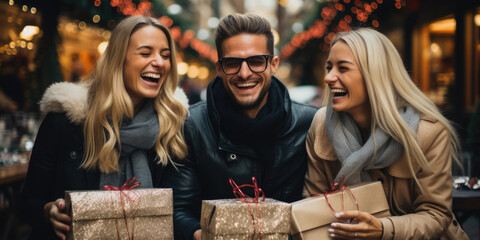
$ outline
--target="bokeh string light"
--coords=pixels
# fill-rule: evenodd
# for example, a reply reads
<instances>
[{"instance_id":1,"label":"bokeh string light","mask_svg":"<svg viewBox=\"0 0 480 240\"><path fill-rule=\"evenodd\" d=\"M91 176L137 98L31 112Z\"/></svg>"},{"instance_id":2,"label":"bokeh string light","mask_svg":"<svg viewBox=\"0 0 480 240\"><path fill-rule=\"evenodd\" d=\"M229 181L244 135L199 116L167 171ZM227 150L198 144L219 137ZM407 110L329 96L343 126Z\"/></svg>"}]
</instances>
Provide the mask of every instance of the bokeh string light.
<instances>
[{"instance_id":1,"label":"bokeh string light","mask_svg":"<svg viewBox=\"0 0 480 240\"><path fill-rule=\"evenodd\" d=\"M118 11L127 16L134 15L139 15L150 16L152 15L151 11L152 7L153 7L151 2L147 0L141 0L138 4L138 5L132 2L132 0L111 0L109 4L113 7L116 7ZM100 5L99 0L95 0L95 6Z\"/></svg>"},{"instance_id":2,"label":"bokeh string light","mask_svg":"<svg viewBox=\"0 0 480 240\"><path fill-rule=\"evenodd\" d=\"M164 24L169 27L172 33L172 36L177 43L180 48L183 49L187 48L189 46L194 50L202 57L206 59L209 59L212 63L216 62L218 58L216 49L209 44L197 38L194 31L190 29L184 31L178 26L172 26L174 21L167 16L164 16L158 19Z\"/></svg>"},{"instance_id":3,"label":"bokeh string light","mask_svg":"<svg viewBox=\"0 0 480 240\"><path fill-rule=\"evenodd\" d=\"M284 45L280 52L280 58L283 62L299 49L304 48L308 42L314 39L318 39L321 40L319 48L324 51L328 50L329 45L335 36L336 32L347 31L351 30L353 25L357 25L370 26L376 28L380 27L380 23L374 13L384 1L382 0L333 0L323 4L324 5L319 12L319 18L314 21L307 29L293 35L289 42ZM395 0L395 6L398 10L406 6L406 0Z\"/></svg>"},{"instance_id":4,"label":"bokeh string light","mask_svg":"<svg viewBox=\"0 0 480 240\"><path fill-rule=\"evenodd\" d=\"M183 31L180 26L174 25L174 21L169 17L165 15L159 18L160 21L168 27L169 27L172 33L173 38L177 42L179 47L183 49L190 47L195 51L202 57L209 60L213 63L215 63L217 59L217 52L214 47L207 43L197 38L195 32L190 29ZM137 15L152 16L152 12L153 4L147 0L143 0L137 5L130 0L111 0L109 4L113 7L116 7L119 12L125 15ZM94 6L99 7L101 4L101 0L94 0Z\"/></svg>"},{"instance_id":5,"label":"bokeh string light","mask_svg":"<svg viewBox=\"0 0 480 240\"><path fill-rule=\"evenodd\" d=\"M27 15L31 14L31 17L37 13L37 9L35 6L23 5L19 5L13 0L9 0L8 4L10 8L17 8L22 11L22 14L16 17L16 22L14 16L10 16L6 19L9 24L14 22L18 25L23 26L23 30L18 33L18 37L14 31L9 32L9 36L11 37L12 41L8 42L4 42L0 43L0 54L17 55L21 51L29 51L34 50L35 46L33 42L36 40L33 38L42 34L38 26L34 25L23 25L24 19ZM21 11L13 10L15 12L19 12Z\"/></svg>"}]
</instances>

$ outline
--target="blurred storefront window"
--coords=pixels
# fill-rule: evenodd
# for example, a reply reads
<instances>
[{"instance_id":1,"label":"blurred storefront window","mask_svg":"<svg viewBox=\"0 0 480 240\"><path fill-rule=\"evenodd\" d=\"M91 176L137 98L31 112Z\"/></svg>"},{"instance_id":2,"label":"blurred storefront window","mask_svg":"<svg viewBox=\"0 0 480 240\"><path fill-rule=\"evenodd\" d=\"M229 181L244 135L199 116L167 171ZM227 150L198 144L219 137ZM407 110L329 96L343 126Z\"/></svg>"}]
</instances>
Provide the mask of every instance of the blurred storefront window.
<instances>
[{"instance_id":1,"label":"blurred storefront window","mask_svg":"<svg viewBox=\"0 0 480 240\"><path fill-rule=\"evenodd\" d=\"M43 32L39 27L41 22L41 17L35 6L22 5L22 6L14 4L13 1L4 1L0 3L0 34L0 100L0 113L5 112L9 112L28 108L26 99L30 96L29 87L31 73L36 69L33 61L36 52L38 39L42 36Z\"/></svg>"},{"instance_id":2,"label":"blurred storefront window","mask_svg":"<svg viewBox=\"0 0 480 240\"><path fill-rule=\"evenodd\" d=\"M103 52L101 52L103 44L110 38L110 31L88 24L82 21L71 19L65 16L60 16L58 27L59 34L62 40L59 48L59 59L62 75L64 81L78 81L86 77L88 73L92 71L97 60Z\"/></svg>"},{"instance_id":3,"label":"blurred storefront window","mask_svg":"<svg viewBox=\"0 0 480 240\"><path fill-rule=\"evenodd\" d=\"M455 32L456 22L452 15L418 27L414 30L414 38L413 51L414 55L413 66L414 79L423 92L425 92L435 104L440 106L446 104L447 100L446 98L448 90L448 86L452 85L455 79L454 68L454 59Z\"/></svg>"},{"instance_id":4,"label":"blurred storefront window","mask_svg":"<svg viewBox=\"0 0 480 240\"><path fill-rule=\"evenodd\" d=\"M479 35L480 17L478 8L473 15L473 11L469 12L464 16L466 25L462 31L458 31L457 27L463 27L456 24L456 19L453 14L415 27L413 31L412 60L413 79L423 92L427 94L434 103L441 107L448 108L455 104L456 97L454 93L455 81L460 81L463 87L462 93L463 101L467 110L474 107L479 97L479 88L480 44ZM455 42L462 38L461 47L465 51L459 55ZM460 69L463 72L456 72L455 66L460 59L463 63ZM464 77L458 79L460 74ZM459 38L457 34L463 34Z\"/></svg>"}]
</instances>

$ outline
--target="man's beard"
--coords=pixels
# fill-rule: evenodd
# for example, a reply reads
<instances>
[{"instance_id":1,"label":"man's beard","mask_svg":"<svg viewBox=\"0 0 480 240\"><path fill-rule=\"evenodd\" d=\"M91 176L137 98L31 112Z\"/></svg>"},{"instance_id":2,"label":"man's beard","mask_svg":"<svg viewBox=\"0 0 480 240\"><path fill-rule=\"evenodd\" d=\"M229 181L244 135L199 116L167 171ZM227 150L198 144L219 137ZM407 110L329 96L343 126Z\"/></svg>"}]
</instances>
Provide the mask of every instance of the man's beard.
<instances>
[{"instance_id":1,"label":"man's beard","mask_svg":"<svg viewBox=\"0 0 480 240\"><path fill-rule=\"evenodd\" d=\"M229 88L229 90L227 90L227 93L230 98L235 106L243 110L248 110L253 109L260 105L263 100L267 94L270 88L270 85L266 86L264 86L261 90L261 91L257 98L254 102L246 104L245 103L241 103L232 92Z\"/></svg>"}]
</instances>

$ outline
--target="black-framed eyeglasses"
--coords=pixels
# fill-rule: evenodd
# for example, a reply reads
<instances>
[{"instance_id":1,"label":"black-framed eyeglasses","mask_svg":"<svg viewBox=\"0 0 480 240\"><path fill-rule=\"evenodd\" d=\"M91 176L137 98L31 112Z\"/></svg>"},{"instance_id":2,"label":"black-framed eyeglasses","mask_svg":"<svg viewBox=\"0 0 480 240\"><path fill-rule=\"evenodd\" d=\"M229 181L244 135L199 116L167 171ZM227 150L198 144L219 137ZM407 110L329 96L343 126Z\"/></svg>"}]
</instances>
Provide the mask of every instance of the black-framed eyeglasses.
<instances>
[{"instance_id":1,"label":"black-framed eyeglasses","mask_svg":"<svg viewBox=\"0 0 480 240\"><path fill-rule=\"evenodd\" d=\"M229 75L236 74L239 72L244 61L246 62L250 70L255 73L260 73L265 71L268 65L268 59L273 55L254 55L246 58L228 57L220 58L219 61L222 69L225 74Z\"/></svg>"}]
</instances>

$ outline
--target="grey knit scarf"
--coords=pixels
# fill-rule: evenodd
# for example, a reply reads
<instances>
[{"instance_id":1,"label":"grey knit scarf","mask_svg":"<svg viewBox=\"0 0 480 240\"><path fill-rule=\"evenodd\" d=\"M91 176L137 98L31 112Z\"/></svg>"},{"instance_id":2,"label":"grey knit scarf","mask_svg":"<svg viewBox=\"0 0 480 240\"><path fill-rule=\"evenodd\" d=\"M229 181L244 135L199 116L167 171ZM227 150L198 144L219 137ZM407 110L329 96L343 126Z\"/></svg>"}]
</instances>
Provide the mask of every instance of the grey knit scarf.
<instances>
[{"instance_id":1,"label":"grey knit scarf","mask_svg":"<svg viewBox=\"0 0 480 240\"><path fill-rule=\"evenodd\" d=\"M328 136L333 146L335 152L342 164L341 168L334 181L338 183L343 175L345 184L354 184L366 181L371 181L368 171L372 169L379 169L387 167L396 161L403 153L403 146L378 127L375 128L374 139L371 135L367 141L363 143L361 133L351 115L345 112L337 112L333 111L331 101L327 107L326 116L326 127ZM411 107L400 107L398 110L401 116L411 129L416 132L420 118L420 113Z\"/></svg>"},{"instance_id":2,"label":"grey knit scarf","mask_svg":"<svg viewBox=\"0 0 480 240\"><path fill-rule=\"evenodd\" d=\"M105 185L115 186L120 188L127 180L134 176L141 183L139 188L149 188L153 187L151 173L149 168L149 164L146 151L152 148L155 144L158 135L159 127L158 119L152 100L147 100L141 110L130 120L124 118L122 125L119 130L120 134L121 150L120 156L118 161L119 167L119 172L110 173L110 174L101 173L100 180L100 189Z\"/></svg>"}]
</instances>

